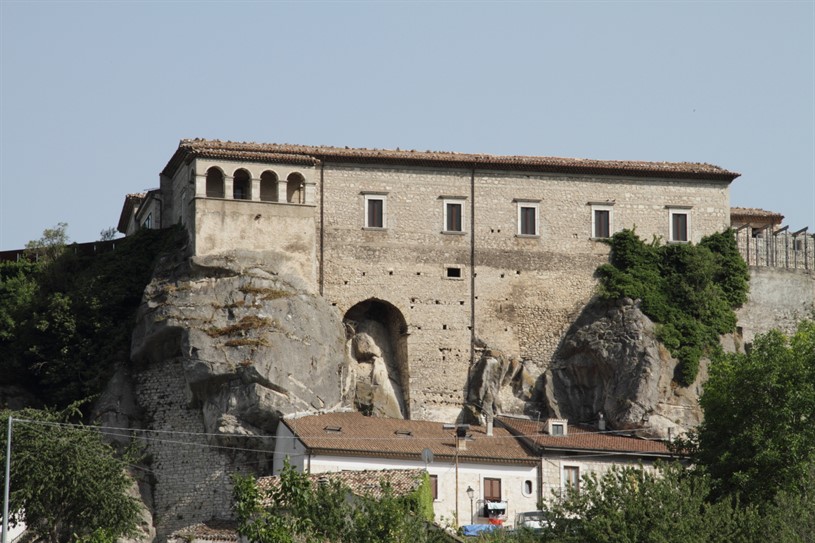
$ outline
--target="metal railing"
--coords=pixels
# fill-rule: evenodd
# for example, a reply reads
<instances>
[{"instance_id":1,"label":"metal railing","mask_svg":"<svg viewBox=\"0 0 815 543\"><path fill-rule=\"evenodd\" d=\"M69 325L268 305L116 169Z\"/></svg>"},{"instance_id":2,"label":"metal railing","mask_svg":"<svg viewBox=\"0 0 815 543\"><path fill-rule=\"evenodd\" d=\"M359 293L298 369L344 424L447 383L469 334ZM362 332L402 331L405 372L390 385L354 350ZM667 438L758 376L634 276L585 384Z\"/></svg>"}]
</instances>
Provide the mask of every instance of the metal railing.
<instances>
[{"instance_id":1,"label":"metal railing","mask_svg":"<svg viewBox=\"0 0 815 543\"><path fill-rule=\"evenodd\" d=\"M815 235L808 233L808 226L795 232L790 232L788 225L773 231L772 225L761 228L752 228L748 224L735 229L735 234L739 251L746 263L750 266L770 267L797 270L815 270Z\"/></svg>"}]
</instances>

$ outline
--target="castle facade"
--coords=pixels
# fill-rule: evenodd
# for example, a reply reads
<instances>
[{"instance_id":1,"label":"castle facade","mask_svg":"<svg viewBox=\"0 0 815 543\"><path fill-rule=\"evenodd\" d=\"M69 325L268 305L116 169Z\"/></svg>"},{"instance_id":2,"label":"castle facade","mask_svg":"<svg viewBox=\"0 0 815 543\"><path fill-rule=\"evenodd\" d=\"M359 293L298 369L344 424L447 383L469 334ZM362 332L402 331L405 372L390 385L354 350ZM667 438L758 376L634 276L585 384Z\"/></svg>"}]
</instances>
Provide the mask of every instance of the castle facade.
<instances>
[{"instance_id":1,"label":"castle facade","mask_svg":"<svg viewBox=\"0 0 815 543\"><path fill-rule=\"evenodd\" d=\"M377 321L389 339L403 417L450 421L459 412L470 384L471 369L485 346L508 354L534 378L541 376L555 355L560 338L595 292L594 270L608 259L609 246L602 241L623 228L635 228L639 237L678 243L693 242L730 226L729 185L739 174L709 164L637 162L324 147L197 140L183 140L161 173L159 189L126 198L119 227L124 232L181 224L188 230L192 255L208 255L237 249L286 252L298 273L351 323ZM502 401L509 411L519 398L510 391Z\"/></svg>"}]
</instances>

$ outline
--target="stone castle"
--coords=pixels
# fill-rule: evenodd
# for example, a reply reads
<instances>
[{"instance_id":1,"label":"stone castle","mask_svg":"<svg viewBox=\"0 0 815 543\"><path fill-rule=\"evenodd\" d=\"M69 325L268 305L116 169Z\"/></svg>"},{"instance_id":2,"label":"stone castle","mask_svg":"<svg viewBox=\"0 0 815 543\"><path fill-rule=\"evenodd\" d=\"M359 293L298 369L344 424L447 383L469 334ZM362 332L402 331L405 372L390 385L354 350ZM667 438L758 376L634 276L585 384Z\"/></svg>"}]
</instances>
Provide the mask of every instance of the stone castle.
<instances>
[{"instance_id":1,"label":"stone castle","mask_svg":"<svg viewBox=\"0 0 815 543\"><path fill-rule=\"evenodd\" d=\"M456 420L476 384L472 370L484 353L501 353L505 380L523 378L489 398L510 412L523 412L530 399L542 393L541 377L553 361L561 338L593 296L596 286L593 271L607 259L609 249L603 240L622 228L634 228L642 239L660 238L667 242L693 242L730 226L729 185L739 174L709 164L614 161L244 143L184 139L161 173L159 189L127 197L118 228L125 233L180 224L188 231L190 256L222 255L237 251L285 253L290 272L296 274L336 309L345 322L351 353L361 363L380 358L385 400L365 402L364 397L378 394L358 385L356 407L383 415L426 420Z\"/></svg>"}]
</instances>

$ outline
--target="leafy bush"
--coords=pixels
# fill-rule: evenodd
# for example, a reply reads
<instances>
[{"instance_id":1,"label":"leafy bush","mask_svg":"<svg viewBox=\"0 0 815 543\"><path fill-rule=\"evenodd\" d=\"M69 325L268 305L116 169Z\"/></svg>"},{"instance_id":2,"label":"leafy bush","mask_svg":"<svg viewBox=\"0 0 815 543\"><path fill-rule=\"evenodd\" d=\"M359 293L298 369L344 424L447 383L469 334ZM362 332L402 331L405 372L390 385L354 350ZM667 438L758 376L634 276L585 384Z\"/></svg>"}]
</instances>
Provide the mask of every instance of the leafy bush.
<instances>
[{"instance_id":1,"label":"leafy bush","mask_svg":"<svg viewBox=\"0 0 815 543\"><path fill-rule=\"evenodd\" d=\"M614 300L624 297L639 299L641 310L657 324L657 337L681 363L679 381L687 387L696 379L700 356L718 349L720 335L734 331L736 324L734 309L746 302L749 275L746 265L738 252L732 230L704 237L699 244L661 244L656 240L646 244L631 230L624 230L615 234L609 241L611 248L610 263L600 266L597 271L601 284L601 297Z\"/></svg>"},{"instance_id":2,"label":"leafy bush","mask_svg":"<svg viewBox=\"0 0 815 543\"><path fill-rule=\"evenodd\" d=\"M157 255L176 241L181 234L181 230L145 230L118 242L114 251L94 256L78 256L69 251L54 251L54 260L42 259L38 262L13 262L0 264L0 384L19 384L37 394L46 403L60 408L99 392L108 380L117 361L127 360L135 317L145 287L150 280Z\"/></svg>"}]
</instances>

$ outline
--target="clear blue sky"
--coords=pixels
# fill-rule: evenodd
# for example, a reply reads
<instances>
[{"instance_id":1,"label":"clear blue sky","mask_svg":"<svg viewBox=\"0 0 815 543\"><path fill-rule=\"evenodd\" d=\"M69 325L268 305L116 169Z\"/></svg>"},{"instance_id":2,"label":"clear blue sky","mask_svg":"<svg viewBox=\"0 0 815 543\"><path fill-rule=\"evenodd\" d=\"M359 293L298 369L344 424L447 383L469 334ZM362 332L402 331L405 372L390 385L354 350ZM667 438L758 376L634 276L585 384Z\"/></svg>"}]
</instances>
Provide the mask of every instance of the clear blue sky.
<instances>
[{"instance_id":1,"label":"clear blue sky","mask_svg":"<svg viewBox=\"0 0 815 543\"><path fill-rule=\"evenodd\" d=\"M58 222L68 222L71 241L93 241L105 227L116 226L125 194L158 186L158 174L183 138L200 137L227 140L636 160L709 162L744 174L731 187L731 205L766 208L784 214L791 228L815 227L815 2L525 2L521 3L223 2L49 2L0 0L0 250L18 248Z\"/></svg>"}]
</instances>

